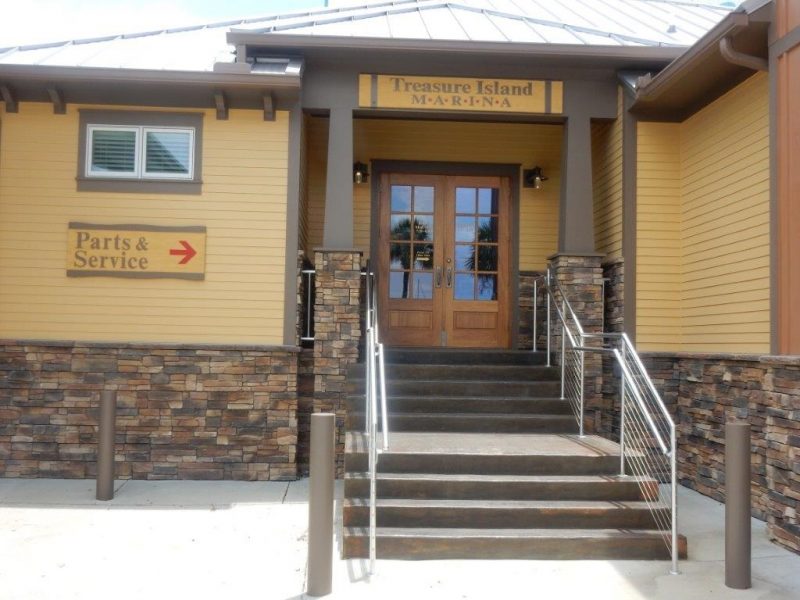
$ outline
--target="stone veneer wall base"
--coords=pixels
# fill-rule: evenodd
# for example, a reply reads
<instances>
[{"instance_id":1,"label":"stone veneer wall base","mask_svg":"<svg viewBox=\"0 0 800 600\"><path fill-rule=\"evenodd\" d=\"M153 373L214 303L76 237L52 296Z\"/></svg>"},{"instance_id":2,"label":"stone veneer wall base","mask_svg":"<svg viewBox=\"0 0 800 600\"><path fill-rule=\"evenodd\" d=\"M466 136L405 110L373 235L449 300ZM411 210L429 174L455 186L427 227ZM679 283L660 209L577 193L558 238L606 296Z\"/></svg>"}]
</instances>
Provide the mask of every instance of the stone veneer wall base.
<instances>
[{"instance_id":1,"label":"stone veneer wall base","mask_svg":"<svg viewBox=\"0 0 800 600\"><path fill-rule=\"evenodd\" d=\"M767 521L769 534L775 542L800 553L800 522L797 517L800 506L800 357L717 354L642 353L643 361L665 401L676 417L679 449L679 479L682 484L720 501L725 501L724 472L724 424L732 418L748 420L752 428L752 468L751 481L752 515Z\"/></svg>"},{"instance_id":2,"label":"stone veneer wall base","mask_svg":"<svg viewBox=\"0 0 800 600\"><path fill-rule=\"evenodd\" d=\"M0 346L0 476L87 478L96 476L96 449L100 391L113 390L117 392L116 477L122 479L204 479L276 480L296 479L297 407L297 347L149 345L1 341Z\"/></svg>"}]
</instances>

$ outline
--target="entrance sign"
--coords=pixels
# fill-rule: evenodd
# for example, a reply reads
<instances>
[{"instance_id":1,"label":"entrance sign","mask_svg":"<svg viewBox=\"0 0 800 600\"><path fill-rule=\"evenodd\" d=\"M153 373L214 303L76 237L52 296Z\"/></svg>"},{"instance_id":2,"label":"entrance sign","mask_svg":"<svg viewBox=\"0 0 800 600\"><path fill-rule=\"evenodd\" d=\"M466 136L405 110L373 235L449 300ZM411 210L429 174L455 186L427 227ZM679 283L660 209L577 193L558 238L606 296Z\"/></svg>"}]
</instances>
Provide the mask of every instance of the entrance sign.
<instances>
[{"instance_id":1,"label":"entrance sign","mask_svg":"<svg viewBox=\"0 0 800 600\"><path fill-rule=\"evenodd\" d=\"M411 109L545 114L561 114L563 110L563 82L557 81L419 76L370 74L360 74L359 79L359 106L373 108Z\"/></svg>"},{"instance_id":2,"label":"entrance sign","mask_svg":"<svg viewBox=\"0 0 800 600\"><path fill-rule=\"evenodd\" d=\"M100 276L134 278L170 278L204 280L205 270L206 226L168 227L145 225L104 225L70 222L68 229L67 260L67 276L72 277Z\"/></svg>"}]
</instances>

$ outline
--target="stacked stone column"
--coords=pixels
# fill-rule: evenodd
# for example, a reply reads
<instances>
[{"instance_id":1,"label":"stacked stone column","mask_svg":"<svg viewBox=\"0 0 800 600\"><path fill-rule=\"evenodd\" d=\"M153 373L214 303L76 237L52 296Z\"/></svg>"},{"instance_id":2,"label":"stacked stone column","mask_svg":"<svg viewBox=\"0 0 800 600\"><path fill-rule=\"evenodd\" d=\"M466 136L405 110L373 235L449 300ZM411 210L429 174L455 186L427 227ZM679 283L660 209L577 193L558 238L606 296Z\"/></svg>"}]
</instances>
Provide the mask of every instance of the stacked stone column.
<instances>
[{"instance_id":1,"label":"stacked stone column","mask_svg":"<svg viewBox=\"0 0 800 600\"><path fill-rule=\"evenodd\" d=\"M550 265L586 333L600 333L603 329L603 306L602 291L603 279L602 254L579 255L557 254L550 257ZM587 352L585 356L584 371L584 427L586 433L594 433L602 431L601 418L605 407L602 392L602 360L600 354ZM561 343L560 336L556 335L553 341L553 353L560 353Z\"/></svg>"},{"instance_id":2,"label":"stacked stone column","mask_svg":"<svg viewBox=\"0 0 800 600\"><path fill-rule=\"evenodd\" d=\"M314 375L314 412L328 412L336 414L336 446L337 474L342 475L344 464L344 429L346 414L347 375L348 367L358 360L361 331L360 299L361 279L361 252L354 250L328 250L322 249L315 252L315 312Z\"/></svg>"}]
</instances>

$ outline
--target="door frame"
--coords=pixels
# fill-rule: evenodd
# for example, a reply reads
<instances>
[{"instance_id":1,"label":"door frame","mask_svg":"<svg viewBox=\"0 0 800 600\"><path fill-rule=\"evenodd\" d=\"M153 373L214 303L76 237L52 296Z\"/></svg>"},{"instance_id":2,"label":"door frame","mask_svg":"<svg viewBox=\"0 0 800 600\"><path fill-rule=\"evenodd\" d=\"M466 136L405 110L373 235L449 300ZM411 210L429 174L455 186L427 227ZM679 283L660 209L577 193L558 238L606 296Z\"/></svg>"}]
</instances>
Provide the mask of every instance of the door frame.
<instances>
[{"instance_id":1,"label":"door frame","mask_svg":"<svg viewBox=\"0 0 800 600\"><path fill-rule=\"evenodd\" d=\"M504 163L478 163L435 161L418 161L371 159L370 240L370 257L378 257L380 184L382 175L392 173L427 175L475 176L506 177L510 182L510 198L509 217L511 221L509 259L510 296L509 301L509 331L510 348L515 349L518 343L519 327L519 251L520 191L521 165Z\"/></svg>"}]
</instances>

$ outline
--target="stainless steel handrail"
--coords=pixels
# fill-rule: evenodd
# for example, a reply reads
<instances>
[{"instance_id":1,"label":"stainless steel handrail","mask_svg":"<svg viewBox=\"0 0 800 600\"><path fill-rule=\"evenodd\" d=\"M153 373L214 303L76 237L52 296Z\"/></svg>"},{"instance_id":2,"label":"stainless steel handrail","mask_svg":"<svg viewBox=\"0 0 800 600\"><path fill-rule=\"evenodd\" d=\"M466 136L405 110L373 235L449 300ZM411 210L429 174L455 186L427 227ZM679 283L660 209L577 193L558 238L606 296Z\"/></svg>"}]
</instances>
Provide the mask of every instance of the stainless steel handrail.
<instances>
[{"instance_id":1,"label":"stainless steel handrail","mask_svg":"<svg viewBox=\"0 0 800 600\"><path fill-rule=\"evenodd\" d=\"M550 366L552 317L551 303L555 303L556 326L561 328L561 398L569 400L576 413L580 435L584 435L584 357L586 352L612 354L620 368L620 476L626 476L629 469L635 475L655 522L664 535L672 560L671 572L677 575L679 553L677 527L677 436L675 423L627 334L623 333L586 333L555 275L548 269L546 273L534 280L533 319L533 351L538 350L538 297L540 289L544 291L547 308L547 364ZM669 505L669 518L663 517L662 505L653 501L652 479L661 482L668 476L668 499L662 492L665 485L658 485L658 500ZM569 377L566 373L568 360L567 341L572 358L573 373ZM595 347L586 344L586 340L600 340L604 345ZM580 398L568 398L568 396L579 394ZM653 439L658 447L653 448Z\"/></svg>"},{"instance_id":2,"label":"stainless steel handrail","mask_svg":"<svg viewBox=\"0 0 800 600\"><path fill-rule=\"evenodd\" d=\"M383 345L380 341L377 298L374 273L368 260L366 272L366 313L365 317L366 333L365 364L365 422L368 447L370 489L369 496L369 572L374 573L376 556L377 484L377 470L380 453L389 449L389 436L384 351ZM378 448L378 398L380 398L382 440L381 449Z\"/></svg>"}]
</instances>

